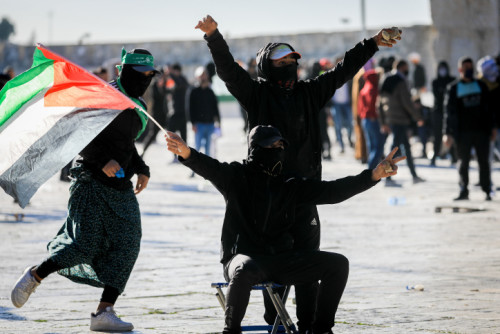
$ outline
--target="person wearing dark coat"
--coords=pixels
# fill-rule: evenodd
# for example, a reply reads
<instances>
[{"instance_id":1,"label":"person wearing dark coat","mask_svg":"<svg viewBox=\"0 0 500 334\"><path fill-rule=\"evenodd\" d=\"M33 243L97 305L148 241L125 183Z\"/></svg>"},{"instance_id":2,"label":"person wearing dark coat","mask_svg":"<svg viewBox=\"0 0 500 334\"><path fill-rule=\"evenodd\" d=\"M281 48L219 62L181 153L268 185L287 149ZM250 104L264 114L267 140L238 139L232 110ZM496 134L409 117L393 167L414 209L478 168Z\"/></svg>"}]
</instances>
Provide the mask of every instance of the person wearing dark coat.
<instances>
[{"instance_id":1,"label":"person wearing dark coat","mask_svg":"<svg viewBox=\"0 0 500 334\"><path fill-rule=\"evenodd\" d=\"M489 105L489 91L485 83L474 78L473 60L469 57L461 57L458 63L458 69L460 73L460 78L449 84L444 102L445 114L445 141L448 146L453 142L457 144L459 163L458 161L459 183L460 191L458 197L454 200L469 200L468 186L469 182L469 165L471 158L471 149L475 148L479 170L480 187L486 195L486 201L491 200L491 180L489 158L490 141L495 137L494 113Z\"/></svg>"},{"instance_id":2,"label":"person wearing dark coat","mask_svg":"<svg viewBox=\"0 0 500 334\"><path fill-rule=\"evenodd\" d=\"M187 135L187 126L186 103L186 94L189 88L189 84L182 72L182 68L180 64L173 64L169 69L169 77L173 80L174 86L171 91L172 97L172 113L169 117L167 123L169 131L179 132L182 138L186 141Z\"/></svg>"},{"instance_id":3,"label":"person wearing dark coat","mask_svg":"<svg viewBox=\"0 0 500 334\"><path fill-rule=\"evenodd\" d=\"M378 50L378 46L392 46L397 40L384 40L381 31L372 38L363 40L345 54L343 60L332 69L313 79L304 81L297 78L298 59L302 56L286 43L269 43L257 52L258 80L253 80L247 72L236 63L225 40L217 28L217 22L210 16L206 16L194 27L203 31L219 76L225 83L229 91L247 112L250 129L258 125L272 125L280 130L290 143L289 147L285 155L285 165L284 174L288 176L320 180L322 169L321 159L322 149L319 121L319 112L332 97L336 90L353 77L358 71L374 54ZM299 237L294 246L298 249L317 250L320 243L320 221L316 206L312 204L301 207L297 214L297 219L306 222L295 232ZM312 307L317 291L317 284L306 287L300 286L295 288L300 331L305 332L313 320L313 311ZM276 313L269 300L265 298L266 304L265 320L269 323L273 323Z\"/></svg>"},{"instance_id":4,"label":"person wearing dark coat","mask_svg":"<svg viewBox=\"0 0 500 334\"><path fill-rule=\"evenodd\" d=\"M451 76L448 63L444 60L439 62L437 69L437 77L432 82L432 92L434 96L434 106L432 110L432 125L434 141L433 144L433 155L431 159L431 165L434 166L437 158L440 154L442 145L443 131L443 124L444 110L443 106L447 85L454 81L455 77ZM450 150L451 158L453 163L457 162L456 151L456 147L453 146Z\"/></svg>"},{"instance_id":5,"label":"person wearing dark coat","mask_svg":"<svg viewBox=\"0 0 500 334\"><path fill-rule=\"evenodd\" d=\"M166 77L162 69L159 69L160 74L155 77L146 93L148 96L148 107L152 112L153 117L163 128L167 127L168 104L167 99L168 91L166 85ZM141 157L144 157L145 153L152 143L154 143L160 129L157 125L152 122L148 124L148 130L143 141L144 143Z\"/></svg>"},{"instance_id":6,"label":"person wearing dark coat","mask_svg":"<svg viewBox=\"0 0 500 334\"><path fill-rule=\"evenodd\" d=\"M72 182L70 188L70 197L68 201L68 215L65 222L57 234L47 245L49 256L37 265L27 267L12 289L11 300L15 307L20 308L27 302L30 296L46 277L55 272L77 283L103 288L102 296L95 312L90 315L90 331L130 331L134 328L132 324L119 318L114 309L114 304L123 292L139 254L142 232L139 205L136 196L147 187L150 175L149 168L139 155L134 142L146 128L147 118L139 109L125 109L97 136L81 151L77 166L71 169ZM153 66L154 59L149 51L142 49L135 49L129 52L123 49L118 78L110 84L137 104L147 108L142 96L157 72ZM131 179L136 173L138 177L134 188Z\"/></svg>"},{"instance_id":7,"label":"person wearing dark coat","mask_svg":"<svg viewBox=\"0 0 500 334\"><path fill-rule=\"evenodd\" d=\"M229 284L226 301L224 333L241 333L241 323L247 307L252 286L263 281L271 281L281 284L308 284L321 280L317 301L314 307L314 317L311 333L330 333L335 321L335 315L347 280L349 268L348 261L343 255L319 250L297 250L294 246L297 237L293 232L295 226L308 223L297 219L297 212L301 206L313 204L332 204L341 202L374 186L380 179L397 173L397 163L405 157L393 159L397 147L373 170L366 170L358 175L331 181L284 177L283 172L286 168L285 153L290 145L273 126L256 126L249 132L248 158L242 162L222 163L191 148L176 134L169 132L166 137L168 150L179 155L180 162L211 182L224 196L226 208L222 230L220 260L223 265L224 275Z\"/></svg>"}]
</instances>

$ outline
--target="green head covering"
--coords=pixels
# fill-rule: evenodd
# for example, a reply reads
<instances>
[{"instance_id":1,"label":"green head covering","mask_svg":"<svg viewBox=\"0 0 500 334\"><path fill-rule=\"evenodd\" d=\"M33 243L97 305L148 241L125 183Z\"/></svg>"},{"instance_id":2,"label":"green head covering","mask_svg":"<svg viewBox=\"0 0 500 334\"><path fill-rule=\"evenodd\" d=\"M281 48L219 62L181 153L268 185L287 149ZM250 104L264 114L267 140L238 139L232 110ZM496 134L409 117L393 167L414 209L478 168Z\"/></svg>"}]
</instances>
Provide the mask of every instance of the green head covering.
<instances>
[{"instance_id":1,"label":"green head covering","mask_svg":"<svg viewBox=\"0 0 500 334\"><path fill-rule=\"evenodd\" d=\"M133 53L129 53L122 47L121 65L117 65L118 70L121 71L123 65L127 64L132 66L133 69L140 72L155 71L153 72L159 73L154 67L154 58L151 54Z\"/></svg>"}]
</instances>

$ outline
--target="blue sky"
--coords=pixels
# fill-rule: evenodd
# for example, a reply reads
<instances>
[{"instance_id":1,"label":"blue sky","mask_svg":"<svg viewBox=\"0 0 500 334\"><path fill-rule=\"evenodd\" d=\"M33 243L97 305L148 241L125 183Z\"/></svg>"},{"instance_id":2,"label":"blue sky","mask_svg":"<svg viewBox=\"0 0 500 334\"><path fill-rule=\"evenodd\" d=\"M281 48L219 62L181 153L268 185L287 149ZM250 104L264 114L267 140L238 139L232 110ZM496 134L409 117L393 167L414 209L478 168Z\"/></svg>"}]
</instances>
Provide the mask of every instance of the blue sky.
<instances>
[{"instance_id":1,"label":"blue sky","mask_svg":"<svg viewBox=\"0 0 500 334\"><path fill-rule=\"evenodd\" d=\"M262 0L243 1L237 0L176 0L123 0L119 1L103 0L50 0L45 2L30 0L0 0L1 17L7 17L15 26L15 32L10 41L21 44L30 44L37 41L46 44L76 44L81 38L86 43L149 41L200 39L202 33L193 29L198 20L206 14L212 15L219 24L219 28L226 36L241 37L268 34L281 34L311 32L324 32L344 30L360 30L361 26L360 0L294 0L284 1ZM431 23L430 0L366 0L366 24L369 29L396 26L406 26Z\"/></svg>"}]
</instances>

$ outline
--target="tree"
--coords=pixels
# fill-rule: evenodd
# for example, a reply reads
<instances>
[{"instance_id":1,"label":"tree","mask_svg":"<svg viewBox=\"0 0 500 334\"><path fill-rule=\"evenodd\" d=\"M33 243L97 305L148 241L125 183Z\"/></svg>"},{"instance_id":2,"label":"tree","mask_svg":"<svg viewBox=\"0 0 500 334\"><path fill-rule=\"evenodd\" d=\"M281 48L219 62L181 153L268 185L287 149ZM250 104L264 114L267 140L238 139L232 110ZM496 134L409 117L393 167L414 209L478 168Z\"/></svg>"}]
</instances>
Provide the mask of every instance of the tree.
<instances>
[{"instance_id":1,"label":"tree","mask_svg":"<svg viewBox=\"0 0 500 334\"><path fill-rule=\"evenodd\" d=\"M4 17L1 21L0 24L0 42L3 42L8 40L11 34L13 34L15 31L14 26L8 19Z\"/></svg>"}]
</instances>

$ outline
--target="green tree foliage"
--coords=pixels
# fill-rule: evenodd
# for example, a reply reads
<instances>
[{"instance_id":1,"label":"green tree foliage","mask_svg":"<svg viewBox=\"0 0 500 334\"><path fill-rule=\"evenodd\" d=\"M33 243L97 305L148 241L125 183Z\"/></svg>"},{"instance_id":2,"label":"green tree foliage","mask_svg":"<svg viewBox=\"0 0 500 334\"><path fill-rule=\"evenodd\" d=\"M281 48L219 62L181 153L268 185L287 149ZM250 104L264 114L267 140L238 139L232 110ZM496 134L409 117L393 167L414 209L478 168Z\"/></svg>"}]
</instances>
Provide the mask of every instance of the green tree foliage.
<instances>
[{"instance_id":1,"label":"green tree foliage","mask_svg":"<svg viewBox=\"0 0 500 334\"><path fill-rule=\"evenodd\" d=\"M6 41L9 39L10 35L14 33L15 31L14 26L8 19L4 17L1 21L0 24L0 41Z\"/></svg>"}]
</instances>

